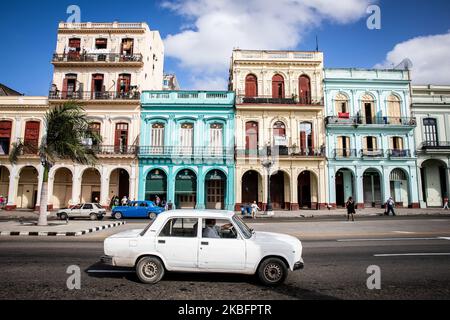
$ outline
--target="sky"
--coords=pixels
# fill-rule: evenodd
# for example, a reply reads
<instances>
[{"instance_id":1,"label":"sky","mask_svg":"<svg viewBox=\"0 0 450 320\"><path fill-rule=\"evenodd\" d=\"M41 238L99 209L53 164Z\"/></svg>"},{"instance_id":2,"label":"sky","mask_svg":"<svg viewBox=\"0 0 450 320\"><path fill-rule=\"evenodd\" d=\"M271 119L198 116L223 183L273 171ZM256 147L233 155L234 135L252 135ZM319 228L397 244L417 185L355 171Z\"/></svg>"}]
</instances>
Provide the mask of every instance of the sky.
<instances>
[{"instance_id":1,"label":"sky","mask_svg":"<svg viewBox=\"0 0 450 320\"><path fill-rule=\"evenodd\" d=\"M143 0L123 1L111 0L105 1L83 0L60 1L42 0L38 1L3 1L0 11L0 27L3 37L0 47L0 82L26 95L47 95L51 84L52 66L50 62L56 43L58 22L67 20L69 16L66 12L69 5L77 5L81 8L81 22L147 22L152 30L158 30L165 43L165 73L176 73L183 90L226 90L230 59L233 48L272 50L315 50L317 37L320 51L325 54L325 67L332 68L350 67L359 68L391 68L407 57L412 61L413 83L418 84L450 84L450 0L245 0L167 0L157 1ZM382 28L371 30L367 27L367 21L374 11L367 12L368 6L377 5L380 9Z\"/></svg>"}]
</instances>

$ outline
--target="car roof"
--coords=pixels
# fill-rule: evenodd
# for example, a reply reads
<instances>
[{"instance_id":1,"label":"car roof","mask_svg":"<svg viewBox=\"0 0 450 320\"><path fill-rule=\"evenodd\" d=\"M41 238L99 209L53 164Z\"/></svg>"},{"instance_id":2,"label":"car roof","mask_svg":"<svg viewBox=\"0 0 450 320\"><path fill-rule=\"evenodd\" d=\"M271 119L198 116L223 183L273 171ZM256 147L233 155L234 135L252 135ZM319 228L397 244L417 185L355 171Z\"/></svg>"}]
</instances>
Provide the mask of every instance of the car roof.
<instances>
[{"instance_id":1,"label":"car roof","mask_svg":"<svg viewBox=\"0 0 450 320\"><path fill-rule=\"evenodd\" d=\"M175 217L188 217L211 218L215 218L219 219L224 218L230 218L234 216L235 212L231 211L215 210L210 210L190 209L177 209L179 210L175 210L167 211L163 213L166 218Z\"/></svg>"}]
</instances>

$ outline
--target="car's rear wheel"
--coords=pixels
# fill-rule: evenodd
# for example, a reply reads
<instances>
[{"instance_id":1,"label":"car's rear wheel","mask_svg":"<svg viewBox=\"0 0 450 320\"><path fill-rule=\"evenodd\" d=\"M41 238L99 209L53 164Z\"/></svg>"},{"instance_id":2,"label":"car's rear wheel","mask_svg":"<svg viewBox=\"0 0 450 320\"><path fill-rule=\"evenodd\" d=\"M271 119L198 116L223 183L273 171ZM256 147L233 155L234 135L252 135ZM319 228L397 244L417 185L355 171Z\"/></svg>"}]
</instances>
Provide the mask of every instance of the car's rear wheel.
<instances>
[{"instance_id":1,"label":"car's rear wheel","mask_svg":"<svg viewBox=\"0 0 450 320\"><path fill-rule=\"evenodd\" d=\"M136 272L138 277L142 283L149 284L155 284L159 282L163 277L165 273L165 269L163 264L159 258L153 257L145 257L140 259L136 266Z\"/></svg>"},{"instance_id":2,"label":"car's rear wheel","mask_svg":"<svg viewBox=\"0 0 450 320\"><path fill-rule=\"evenodd\" d=\"M67 220L68 216L67 213L61 213L60 216L60 220Z\"/></svg>"},{"instance_id":3,"label":"car's rear wheel","mask_svg":"<svg viewBox=\"0 0 450 320\"><path fill-rule=\"evenodd\" d=\"M264 285L269 286L276 286L282 284L286 280L288 273L288 269L285 263L281 259L277 258L268 258L262 262L258 269L258 276L260 280Z\"/></svg>"},{"instance_id":4,"label":"car's rear wheel","mask_svg":"<svg viewBox=\"0 0 450 320\"><path fill-rule=\"evenodd\" d=\"M117 220L121 220L122 218L122 213L118 212L114 213L114 218Z\"/></svg>"},{"instance_id":5,"label":"car's rear wheel","mask_svg":"<svg viewBox=\"0 0 450 320\"><path fill-rule=\"evenodd\" d=\"M97 220L98 220L97 215L95 213L91 213L90 216L90 220L94 221Z\"/></svg>"},{"instance_id":6,"label":"car's rear wheel","mask_svg":"<svg viewBox=\"0 0 450 320\"><path fill-rule=\"evenodd\" d=\"M152 212L153 213L149 213L149 219L154 220L157 218L157 214Z\"/></svg>"}]
</instances>

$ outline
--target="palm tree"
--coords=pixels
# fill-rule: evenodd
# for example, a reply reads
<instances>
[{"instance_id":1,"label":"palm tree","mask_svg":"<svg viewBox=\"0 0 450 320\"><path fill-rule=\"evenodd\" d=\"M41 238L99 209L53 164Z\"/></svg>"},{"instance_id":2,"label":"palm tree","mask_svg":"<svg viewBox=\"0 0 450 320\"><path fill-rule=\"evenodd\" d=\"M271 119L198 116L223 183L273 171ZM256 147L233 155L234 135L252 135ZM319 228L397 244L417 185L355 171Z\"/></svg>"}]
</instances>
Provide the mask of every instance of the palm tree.
<instances>
[{"instance_id":1,"label":"palm tree","mask_svg":"<svg viewBox=\"0 0 450 320\"><path fill-rule=\"evenodd\" d=\"M98 159L95 151L84 143L85 139L92 139L101 142L101 137L90 129L90 123L81 105L71 101L48 111L45 116L46 133L43 137L40 146L31 145L21 141L14 143L9 157L11 164L16 164L21 156L24 152L35 154L39 154L41 164L44 169L43 180L41 188L39 217L38 226L47 226L48 186L49 173L51 169L58 160L69 160L82 165L95 165Z\"/></svg>"}]
</instances>

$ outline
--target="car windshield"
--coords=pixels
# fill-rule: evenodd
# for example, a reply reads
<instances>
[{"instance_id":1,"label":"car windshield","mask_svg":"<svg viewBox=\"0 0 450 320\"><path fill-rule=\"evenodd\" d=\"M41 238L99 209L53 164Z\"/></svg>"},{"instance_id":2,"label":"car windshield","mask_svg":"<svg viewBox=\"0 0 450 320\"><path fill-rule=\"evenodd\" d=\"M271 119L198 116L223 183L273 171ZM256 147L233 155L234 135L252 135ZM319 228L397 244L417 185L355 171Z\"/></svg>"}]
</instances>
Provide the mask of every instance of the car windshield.
<instances>
[{"instance_id":1,"label":"car windshield","mask_svg":"<svg viewBox=\"0 0 450 320\"><path fill-rule=\"evenodd\" d=\"M252 237L253 233L252 229L250 229L240 217L235 215L234 217L233 215L233 220L239 228L246 239L250 239Z\"/></svg>"},{"instance_id":2,"label":"car windshield","mask_svg":"<svg viewBox=\"0 0 450 320\"><path fill-rule=\"evenodd\" d=\"M144 236L149 229L152 225L155 220L152 220L147 226L140 234L141 237Z\"/></svg>"}]
</instances>

